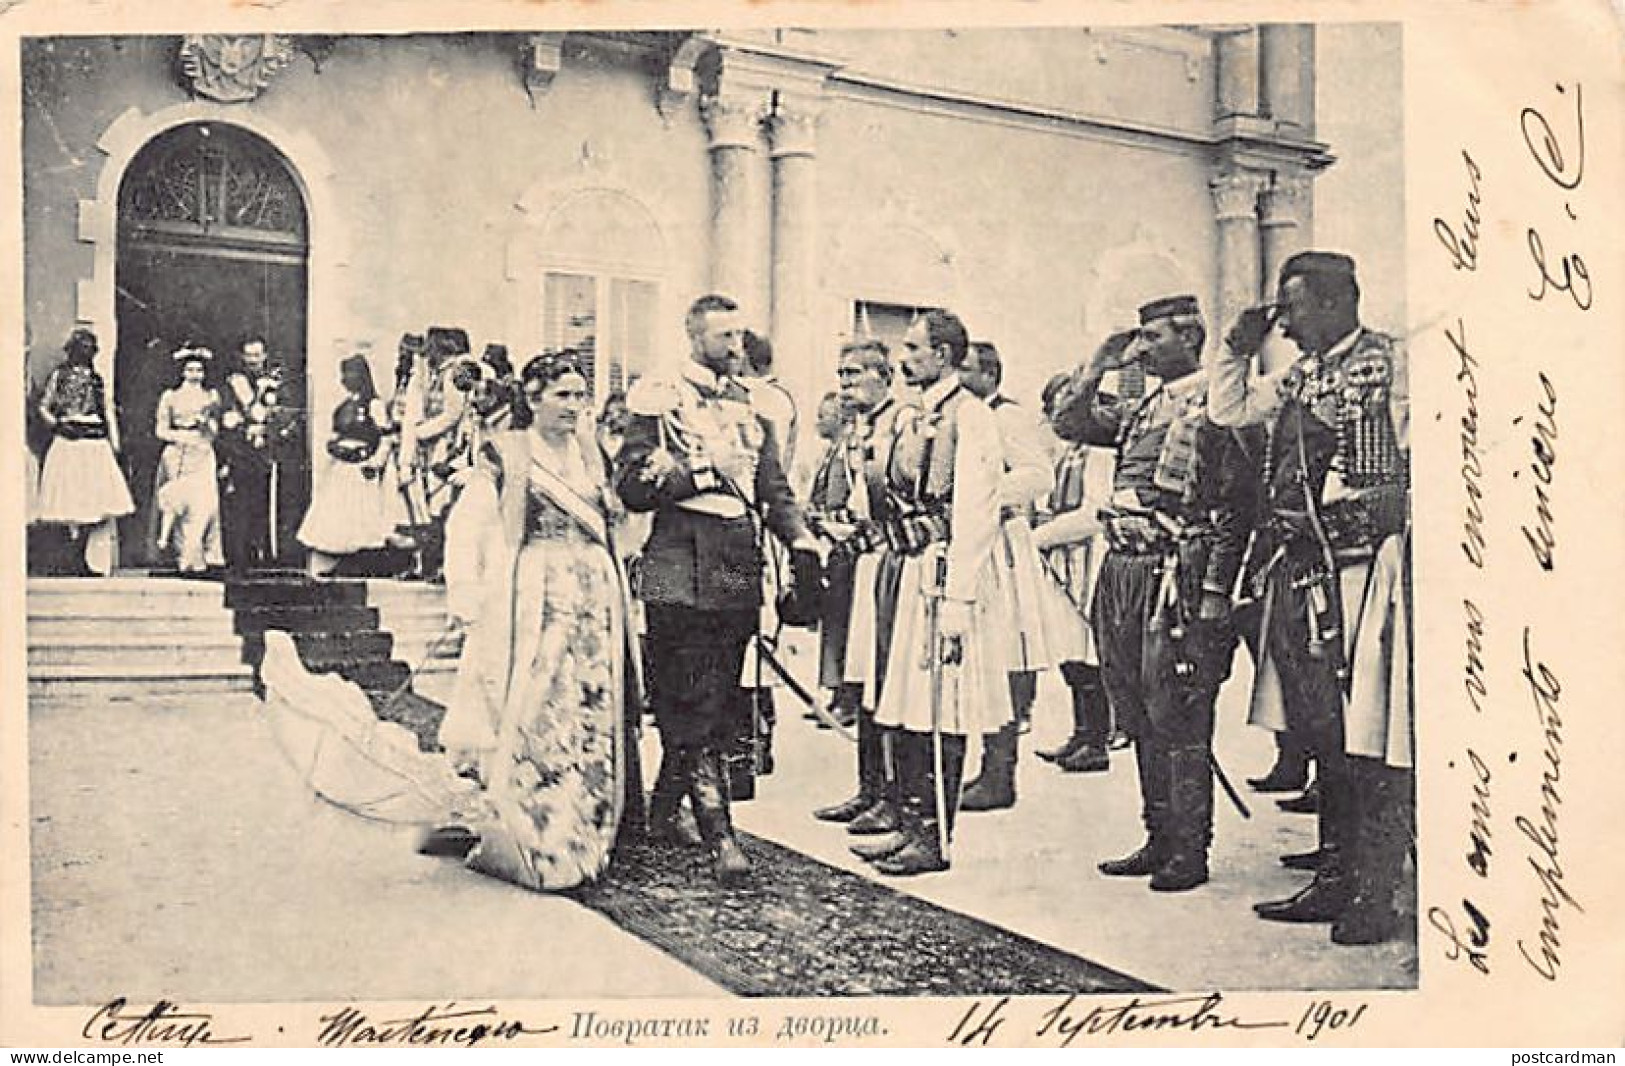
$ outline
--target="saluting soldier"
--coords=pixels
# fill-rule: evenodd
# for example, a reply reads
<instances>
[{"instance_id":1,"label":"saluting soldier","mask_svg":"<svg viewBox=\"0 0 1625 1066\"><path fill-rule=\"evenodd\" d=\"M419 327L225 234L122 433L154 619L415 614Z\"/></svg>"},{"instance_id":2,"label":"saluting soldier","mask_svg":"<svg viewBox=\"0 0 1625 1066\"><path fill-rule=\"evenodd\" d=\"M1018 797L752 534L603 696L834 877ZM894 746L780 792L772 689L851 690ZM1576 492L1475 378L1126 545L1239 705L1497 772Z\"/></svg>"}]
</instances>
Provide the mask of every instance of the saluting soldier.
<instances>
[{"instance_id":1,"label":"saluting soldier","mask_svg":"<svg viewBox=\"0 0 1625 1066\"><path fill-rule=\"evenodd\" d=\"M791 548L816 551L783 471L772 425L752 408L747 391L732 377L742 354L743 328L735 301L715 293L695 300L686 318L691 360L674 376L642 378L627 395L630 417L616 465L617 489L630 510L655 513L644 555L640 596L646 606L650 693L664 752L649 811L651 835L668 840L681 837L676 820L683 796L689 796L704 842L713 850L717 877L728 882L749 873L749 863L734 838L722 758L729 743L745 647L756 630L762 593L763 553L752 513L760 508L771 531Z\"/></svg>"},{"instance_id":2,"label":"saluting soldier","mask_svg":"<svg viewBox=\"0 0 1625 1066\"><path fill-rule=\"evenodd\" d=\"M1212 747L1215 696L1228 673L1234 645L1228 619L1231 591L1245 544L1251 471L1232 436L1206 417L1206 380L1199 367L1206 334L1195 296L1176 296L1153 301L1139 308L1140 329L1103 343L1086 365L1056 426L1065 438L1095 444L1116 442L1118 454L1110 503L1101 513L1108 546L1096 587L1094 622L1106 690L1119 724L1134 740L1147 841L1133 855L1099 864L1109 876L1149 876L1154 891L1187 891L1207 882L1213 806ZM1105 372L1138 361L1160 382L1133 408L1107 408L1095 402Z\"/></svg>"},{"instance_id":3,"label":"saluting soldier","mask_svg":"<svg viewBox=\"0 0 1625 1066\"><path fill-rule=\"evenodd\" d=\"M1355 262L1342 254L1313 251L1292 256L1281 267L1276 305L1244 311L1230 332L1209 387L1214 420L1227 425L1270 424L1271 432L1264 473L1268 515L1252 549L1246 593L1262 598L1262 629L1253 703L1253 721L1304 735L1317 762L1320 788L1318 853L1283 858L1290 865L1314 865L1315 880L1290 899L1257 904L1260 918L1290 922L1334 922L1331 939L1340 943L1373 943L1401 932L1394 896L1412 833L1413 746L1408 637L1408 389L1405 349L1390 336L1361 327ZM1276 325L1303 353L1295 363L1271 374L1252 378L1248 366Z\"/></svg>"},{"instance_id":4,"label":"saluting soldier","mask_svg":"<svg viewBox=\"0 0 1625 1066\"><path fill-rule=\"evenodd\" d=\"M887 524L888 539L903 558L894 629L875 720L895 730L893 756L905 808L899 829L876 849L875 868L884 874L905 876L949 868L946 844L953 831L962 781L967 737L999 732L1011 719L1005 660L996 647L992 566L999 533L1002 468L996 420L987 405L964 388L957 375L968 357L968 338L959 317L940 309L922 315L903 336L902 370L906 380L921 391L920 406L899 425L885 473L893 513Z\"/></svg>"}]
</instances>

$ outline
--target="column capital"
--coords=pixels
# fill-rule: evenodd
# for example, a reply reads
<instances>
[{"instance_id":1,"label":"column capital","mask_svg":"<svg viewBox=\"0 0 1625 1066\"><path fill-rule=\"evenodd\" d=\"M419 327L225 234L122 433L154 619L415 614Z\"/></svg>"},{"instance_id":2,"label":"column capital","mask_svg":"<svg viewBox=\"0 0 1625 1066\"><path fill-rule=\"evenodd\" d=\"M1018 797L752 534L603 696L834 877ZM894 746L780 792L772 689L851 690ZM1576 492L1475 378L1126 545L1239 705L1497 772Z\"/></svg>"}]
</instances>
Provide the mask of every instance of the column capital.
<instances>
[{"instance_id":1,"label":"column capital","mask_svg":"<svg viewBox=\"0 0 1625 1066\"><path fill-rule=\"evenodd\" d=\"M1311 201L1312 189L1312 176L1303 173L1277 172L1268 187L1263 190L1261 197L1261 224L1266 227L1294 227L1302 224Z\"/></svg>"},{"instance_id":2,"label":"column capital","mask_svg":"<svg viewBox=\"0 0 1625 1066\"><path fill-rule=\"evenodd\" d=\"M816 154L816 136L823 112L821 104L812 97L796 94L779 94L772 112L765 121L771 147L771 158L776 159L793 156L812 156Z\"/></svg>"},{"instance_id":3,"label":"column capital","mask_svg":"<svg viewBox=\"0 0 1625 1066\"><path fill-rule=\"evenodd\" d=\"M756 149L761 123L768 117L771 97L768 89L753 87L729 87L719 86L715 91L704 94L700 101L700 110L708 135L710 149L737 148Z\"/></svg>"},{"instance_id":4,"label":"column capital","mask_svg":"<svg viewBox=\"0 0 1625 1066\"><path fill-rule=\"evenodd\" d=\"M1259 198L1265 186L1264 174L1248 170L1230 170L1218 173L1210 179L1209 187L1214 199L1216 217L1219 222L1243 220L1256 221L1256 214Z\"/></svg>"}]
</instances>

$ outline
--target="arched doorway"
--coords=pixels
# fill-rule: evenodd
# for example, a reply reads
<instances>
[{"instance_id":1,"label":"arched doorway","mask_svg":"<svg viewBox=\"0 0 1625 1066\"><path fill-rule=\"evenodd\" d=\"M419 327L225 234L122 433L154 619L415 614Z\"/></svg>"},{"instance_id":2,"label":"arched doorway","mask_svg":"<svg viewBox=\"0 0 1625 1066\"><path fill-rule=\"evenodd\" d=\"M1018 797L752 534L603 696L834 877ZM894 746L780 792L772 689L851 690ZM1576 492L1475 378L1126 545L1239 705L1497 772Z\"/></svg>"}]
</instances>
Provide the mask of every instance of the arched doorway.
<instances>
[{"instance_id":1,"label":"arched doorway","mask_svg":"<svg viewBox=\"0 0 1625 1066\"><path fill-rule=\"evenodd\" d=\"M305 353L307 302L308 221L303 196L288 163L267 141L241 128L218 122L195 122L168 130L147 143L131 161L120 184L115 302L118 330L114 383L126 472L139 509L121 528L121 566L139 568L158 564L153 543L153 480L162 446L153 433L158 396L176 380L170 353L185 344L206 346L216 353L216 378L249 337L261 337L284 371L283 403L303 412L308 396ZM280 467L276 491L277 544L282 562L294 563L299 549L292 536L309 500L309 448L300 447Z\"/></svg>"}]
</instances>

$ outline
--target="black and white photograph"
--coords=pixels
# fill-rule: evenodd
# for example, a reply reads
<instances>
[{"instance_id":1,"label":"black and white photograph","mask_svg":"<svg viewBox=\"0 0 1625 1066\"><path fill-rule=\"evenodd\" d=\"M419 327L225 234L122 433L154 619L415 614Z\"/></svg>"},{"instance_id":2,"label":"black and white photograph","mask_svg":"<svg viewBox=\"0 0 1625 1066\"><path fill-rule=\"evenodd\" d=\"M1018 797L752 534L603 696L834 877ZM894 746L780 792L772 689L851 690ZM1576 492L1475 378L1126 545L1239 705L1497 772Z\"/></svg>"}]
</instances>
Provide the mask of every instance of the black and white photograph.
<instances>
[{"instance_id":1,"label":"black and white photograph","mask_svg":"<svg viewBox=\"0 0 1625 1066\"><path fill-rule=\"evenodd\" d=\"M391 32L183 32L63 32L19 36L22 357L14 364L26 506L10 512L25 563L28 921L31 1004L341 1004L846 999L1155 996L1208 993L1417 993L1432 931L1418 881L1423 854L1487 844L1451 822L1446 841L1416 815L1422 750L1454 740L1418 727L1411 383L1418 348L1408 251L1433 214L1463 252L1460 207L1407 204L1406 25L1399 21L1209 22L1043 25L738 25L725 28L404 28ZM289 1041L347 1047L374 1031L359 1009ZM1431 322L1427 358L1456 365Z\"/></svg>"}]
</instances>

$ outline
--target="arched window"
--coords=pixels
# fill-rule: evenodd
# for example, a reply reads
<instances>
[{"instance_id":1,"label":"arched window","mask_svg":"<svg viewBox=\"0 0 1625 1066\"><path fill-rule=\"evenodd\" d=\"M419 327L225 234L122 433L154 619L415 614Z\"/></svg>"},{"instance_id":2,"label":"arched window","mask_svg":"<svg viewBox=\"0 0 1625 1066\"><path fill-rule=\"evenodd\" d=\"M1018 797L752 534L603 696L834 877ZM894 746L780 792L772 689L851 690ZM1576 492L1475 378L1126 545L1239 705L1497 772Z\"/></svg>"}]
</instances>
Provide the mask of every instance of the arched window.
<instances>
[{"instance_id":1,"label":"arched window","mask_svg":"<svg viewBox=\"0 0 1625 1066\"><path fill-rule=\"evenodd\" d=\"M587 190L566 200L546 219L539 244L542 270L541 317L543 343L549 348L574 347L582 352L596 396L626 387L628 381L646 371L653 362L665 261L664 241L652 217L639 201L613 190Z\"/></svg>"}]
</instances>

